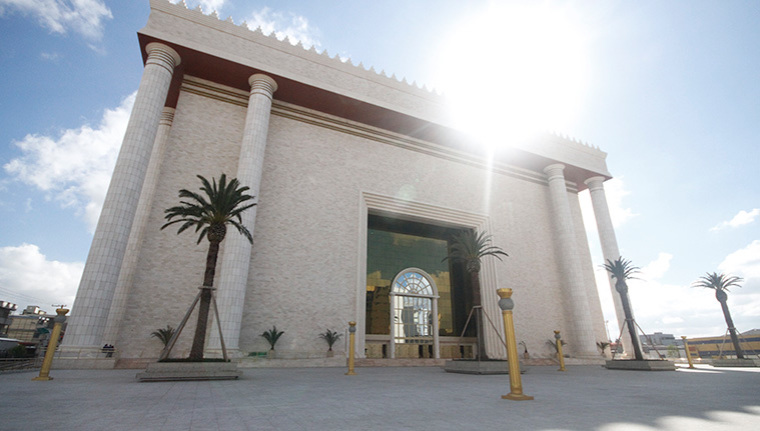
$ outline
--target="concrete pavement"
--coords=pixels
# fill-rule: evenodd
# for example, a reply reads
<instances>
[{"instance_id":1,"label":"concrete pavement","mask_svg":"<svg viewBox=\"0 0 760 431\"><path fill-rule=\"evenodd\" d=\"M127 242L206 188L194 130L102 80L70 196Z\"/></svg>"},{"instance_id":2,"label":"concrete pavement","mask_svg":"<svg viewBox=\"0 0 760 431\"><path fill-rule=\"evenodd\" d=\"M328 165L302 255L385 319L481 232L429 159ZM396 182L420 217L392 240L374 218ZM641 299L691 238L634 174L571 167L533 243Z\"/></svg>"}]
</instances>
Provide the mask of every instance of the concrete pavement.
<instances>
[{"instance_id":1,"label":"concrete pavement","mask_svg":"<svg viewBox=\"0 0 760 431\"><path fill-rule=\"evenodd\" d=\"M681 368L674 372L646 372L607 370L598 366L571 366L566 373L556 372L557 366L534 367L522 376L525 394L535 396L535 401L507 401L499 397L509 392L508 376L448 374L436 367L384 368L357 368L357 376L344 376L345 368L245 369L243 379L235 381L137 383L134 378L137 370L52 370L53 381L31 381L37 372L1 374L0 430L50 429L69 430L436 430L677 430L696 429L700 431L717 430L756 429L760 423L760 368L702 368L695 370Z\"/></svg>"}]
</instances>

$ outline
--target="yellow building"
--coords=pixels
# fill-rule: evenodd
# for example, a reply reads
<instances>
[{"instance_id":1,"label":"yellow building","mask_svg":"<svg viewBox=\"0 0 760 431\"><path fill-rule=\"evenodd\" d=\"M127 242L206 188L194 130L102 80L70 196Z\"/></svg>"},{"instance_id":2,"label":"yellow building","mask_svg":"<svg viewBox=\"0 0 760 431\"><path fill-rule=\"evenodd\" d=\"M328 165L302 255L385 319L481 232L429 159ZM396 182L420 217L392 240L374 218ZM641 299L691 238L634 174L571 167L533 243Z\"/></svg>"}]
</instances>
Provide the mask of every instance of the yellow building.
<instances>
[{"instance_id":1,"label":"yellow building","mask_svg":"<svg viewBox=\"0 0 760 431\"><path fill-rule=\"evenodd\" d=\"M729 335L727 334L723 336L692 338L688 340L692 356L702 358L710 358L722 356L737 356ZM754 329L740 334L739 333L740 347L745 355L757 356L760 352L760 330Z\"/></svg>"}]
</instances>

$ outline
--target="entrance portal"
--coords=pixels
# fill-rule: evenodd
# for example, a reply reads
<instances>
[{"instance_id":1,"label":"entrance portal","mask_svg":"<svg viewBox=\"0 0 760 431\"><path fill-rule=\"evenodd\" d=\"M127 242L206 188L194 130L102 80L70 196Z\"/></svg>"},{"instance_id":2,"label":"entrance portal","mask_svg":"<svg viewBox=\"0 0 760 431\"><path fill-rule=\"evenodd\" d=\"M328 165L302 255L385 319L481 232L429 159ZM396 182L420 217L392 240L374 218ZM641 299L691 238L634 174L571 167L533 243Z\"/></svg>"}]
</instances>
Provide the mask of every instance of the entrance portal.
<instances>
[{"instance_id":1,"label":"entrance portal","mask_svg":"<svg viewBox=\"0 0 760 431\"><path fill-rule=\"evenodd\" d=\"M434 280L424 271L417 268L408 268L398 273L392 282L390 294L391 310L390 358L439 358L439 345L438 334L439 330L438 299L438 293Z\"/></svg>"}]
</instances>

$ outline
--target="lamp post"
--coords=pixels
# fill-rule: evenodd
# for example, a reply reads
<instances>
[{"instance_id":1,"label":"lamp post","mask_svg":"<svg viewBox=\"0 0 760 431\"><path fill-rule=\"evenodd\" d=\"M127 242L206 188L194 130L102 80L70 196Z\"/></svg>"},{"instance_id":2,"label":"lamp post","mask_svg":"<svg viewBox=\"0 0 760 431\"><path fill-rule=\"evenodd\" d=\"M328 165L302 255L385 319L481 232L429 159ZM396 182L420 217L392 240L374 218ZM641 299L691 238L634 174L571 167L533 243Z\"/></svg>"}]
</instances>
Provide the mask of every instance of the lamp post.
<instances>
[{"instance_id":1,"label":"lamp post","mask_svg":"<svg viewBox=\"0 0 760 431\"><path fill-rule=\"evenodd\" d=\"M557 371L566 371L563 352L562 346L562 342L560 332L559 330L554 330L554 336L556 341L558 360L559 358L560 367Z\"/></svg>"},{"instance_id":2,"label":"lamp post","mask_svg":"<svg viewBox=\"0 0 760 431\"><path fill-rule=\"evenodd\" d=\"M355 342L356 322L350 320L349 325L349 341L348 372L345 373L345 375L357 375L354 371L355 353Z\"/></svg>"},{"instance_id":3,"label":"lamp post","mask_svg":"<svg viewBox=\"0 0 760 431\"><path fill-rule=\"evenodd\" d=\"M65 315L70 311L62 305L56 311L57 315L54 319L54 325L52 333L50 337L45 355L39 376L31 379L37 381L43 381L52 380L53 378L49 376L50 371L60 335L63 323L67 320Z\"/></svg>"},{"instance_id":4,"label":"lamp post","mask_svg":"<svg viewBox=\"0 0 760 431\"><path fill-rule=\"evenodd\" d=\"M687 340L687 336L680 336L683 340L686 357L688 362L689 366L688 368L693 369L695 368L692 359L691 354Z\"/></svg>"},{"instance_id":5,"label":"lamp post","mask_svg":"<svg viewBox=\"0 0 760 431\"><path fill-rule=\"evenodd\" d=\"M507 356L509 372L510 387L511 391L509 394L500 396L502 399L517 400L533 400L535 397L523 395L519 362L514 330L514 325L512 311L514 307L514 303L511 299L512 289L506 288L497 289L497 293L501 299L498 304L501 309L504 322L505 335L507 350Z\"/></svg>"}]
</instances>

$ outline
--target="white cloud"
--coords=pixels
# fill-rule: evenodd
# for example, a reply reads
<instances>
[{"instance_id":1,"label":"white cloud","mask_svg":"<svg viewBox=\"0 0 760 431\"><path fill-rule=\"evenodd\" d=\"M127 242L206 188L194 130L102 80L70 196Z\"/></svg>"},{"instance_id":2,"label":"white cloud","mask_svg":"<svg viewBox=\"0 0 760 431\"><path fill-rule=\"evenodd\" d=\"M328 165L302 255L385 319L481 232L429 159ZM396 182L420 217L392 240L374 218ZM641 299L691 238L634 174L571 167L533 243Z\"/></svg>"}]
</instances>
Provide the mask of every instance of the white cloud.
<instances>
[{"instance_id":1,"label":"white cloud","mask_svg":"<svg viewBox=\"0 0 760 431\"><path fill-rule=\"evenodd\" d=\"M724 229L728 227L734 228L745 225L753 223L755 219L760 215L760 209L756 208L748 212L743 210L739 211L732 219L728 221L724 221L711 228L710 231L716 231Z\"/></svg>"},{"instance_id":2,"label":"white cloud","mask_svg":"<svg viewBox=\"0 0 760 431\"><path fill-rule=\"evenodd\" d=\"M612 178L604 183L605 196L607 200L608 207L614 228L618 228L637 215L632 209L624 206L623 198L631 193L624 188L623 178ZM583 219L585 229L591 241L597 240L597 227L589 190L579 193L579 201L581 208Z\"/></svg>"},{"instance_id":3,"label":"white cloud","mask_svg":"<svg viewBox=\"0 0 760 431\"><path fill-rule=\"evenodd\" d=\"M61 58L61 55L58 53L53 53L43 52L40 54L40 58L44 60L51 61L55 62Z\"/></svg>"},{"instance_id":4,"label":"white cloud","mask_svg":"<svg viewBox=\"0 0 760 431\"><path fill-rule=\"evenodd\" d=\"M65 130L57 137L34 135L28 135L21 141L15 143L24 154L20 157L12 160L4 165L6 172L23 182L33 186L47 193L47 198L61 202L61 206L72 208L87 221L90 231L94 231L102 206L135 97L135 92L124 99L118 108L106 110L98 127L94 129L86 124L76 129Z\"/></svg>"},{"instance_id":5,"label":"white cloud","mask_svg":"<svg viewBox=\"0 0 760 431\"><path fill-rule=\"evenodd\" d=\"M253 30L259 27L264 34L269 35L273 33L280 40L288 39L291 44L296 45L299 41L307 48L313 46L318 50L322 44L318 41L318 36L319 30L311 26L307 18L291 13L285 13L272 10L268 6L256 11L252 12L246 20L248 27ZM204 14L209 14L214 11L220 12L226 1L224 0L184 0L187 7L194 10L199 4ZM179 3L183 0L177 0L173 3ZM346 61L342 57L341 61Z\"/></svg>"},{"instance_id":6,"label":"white cloud","mask_svg":"<svg viewBox=\"0 0 760 431\"><path fill-rule=\"evenodd\" d=\"M653 280L660 279L667 271L670 267L670 262L673 257L671 254L660 252L657 259L648 264L641 269L641 273L636 277L646 280Z\"/></svg>"},{"instance_id":7,"label":"white cloud","mask_svg":"<svg viewBox=\"0 0 760 431\"><path fill-rule=\"evenodd\" d=\"M721 335L725 330L725 324L719 303L715 300L714 295L700 289L693 288L688 284L683 285L663 283L655 279L644 279L639 280L632 280L628 283L629 287L629 295L634 313L637 322L646 333L660 332L671 333L677 336L685 335L690 336L708 336ZM658 266L659 258L648 265Z\"/></svg>"},{"instance_id":8,"label":"white cloud","mask_svg":"<svg viewBox=\"0 0 760 431\"><path fill-rule=\"evenodd\" d=\"M736 251L728 255L718 266L719 270L732 275L737 275L743 277L748 281L751 279L759 279L756 281L760 282L760 240L755 240L744 248Z\"/></svg>"},{"instance_id":9,"label":"white cloud","mask_svg":"<svg viewBox=\"0 0 760 431\"><path fill-rule=\"evenodd\" d=\"M36 18L42 26L55 33L64 34L71 30L90 40L99 40L103 34L103 20L112 18L111 12L102 0L0 0L0 15L4 15L7 10L14 10Z\"/></svg>"},{"instance_id":10,"label":"white cloud","mask_svg":"<svg viewBox=\"0 0 760 431\"><path fill-rule=\"evenodd\" d=\"M290 13L288 14L274 11L267 7L258 11L254 11L247 20L248 27L252 29L260 28L264 34L270 34L274 32L275 36L281 40L288 38L291 44L296 44L300 41L307 48L314 46L317 50L321 45L317 39L319 31L315 28L310 26L307 18Z\"/></svg>"},{"instance_id":11,"label":"white cloud","mask_svg":"<svg viewBox=\"0 0 760 431\"><path fill-rule=\"evenodd\" d=\"M186 0L185 2L188 8L193 9L199 5L200 5L204 13L208 14L214 11L220 11L224 5L226 1L224 0ZM181 3L183 0L174 0L173 3Z\"/></svg>"},{"instance_id":12,"label":"white cloud","mask_svg":"<svg viewBox=\"0 0 760 431\"><path fill-rule=\"evenodd\" d=\"M623 177L618 178L613 178L604 183L605 192L614 228L617 228L621 226L631 219L638 215L630 208L626 208L623 204L623 198L631 193L627 189L626 191L623 181Z\"/></svg>"},{"instance_id":13,"label":"white cloud","mask_svg":"<svg viewBox=\"0 0 760 431\"><path fill-rule=\"evenodd\" d=\"M727 330L720 306L712 293L703 289L692 288L690 284L674 284L664 283L659 280L668 271L673 255L661 251L656 259L643 266L638 279L628 281L630 299L636 321L646 333L661 332L673 334L677 336L685 335L690 337L722 335ZM744 330L760 326L758 320L760 313L760 294L753 294L750 289L743 289L742 295L733 292L729 300L736 327ZM620 329L613 306L612 297L606 271L598 266L595 270L595 276L605 319L610 321L609 328L611 337L617 339Z\"/></svg>"},{"instance_id":14,"label":"white cloud","mask_svg":"<svg viewBox=\"0 0 760 431\"><path fill-rule=\"evenodd\" d=\"M682 323L685 321L680 317L663 317L662 320L663 323L666 324Z\"/></svg>"},{"instance_id":15,"label":"white cloud","mask_svg":"<svg viewBox=\"0 0 760 431\"><path fill-rule=\"evenodd\" d=\"M684 335L691 337L700 336L719 336L725 333L726 325L721 308L712 291L692 287L691 282L682 284L670 284L659 281L669 269L673 255L661 251L656 259L643 266L637 280L630 280L628 284L631 303L637 323L648 333L658 332L671 333L677 336ZM719 270L744 277L745 281L742 289L732 289L729 298L730 311L737 328L742 331L760 327L760 241L756 240L746 247L728 255L719 266ZM606 272L602 269L596 268L596 279L605 318L610 321L610 332L614 339L621 328L615 329L616 319Z\"/></svg>"},{"instance_id":16,"label":"white cloud","mask_svg":"<svg viewBox=\"0 0 760 431\"><path fill-rule=\"evenodd\" d=\"M40 251L36 245L24 244L18 247L0 247L0 288L4 299L18 304L20 309L28 305L37 305L48 312L52 312L51 304L61 304L72 305L78 285L85 264L81 262L73 262L69 263L49 260Z\"/></svg>"}]
</instances>

